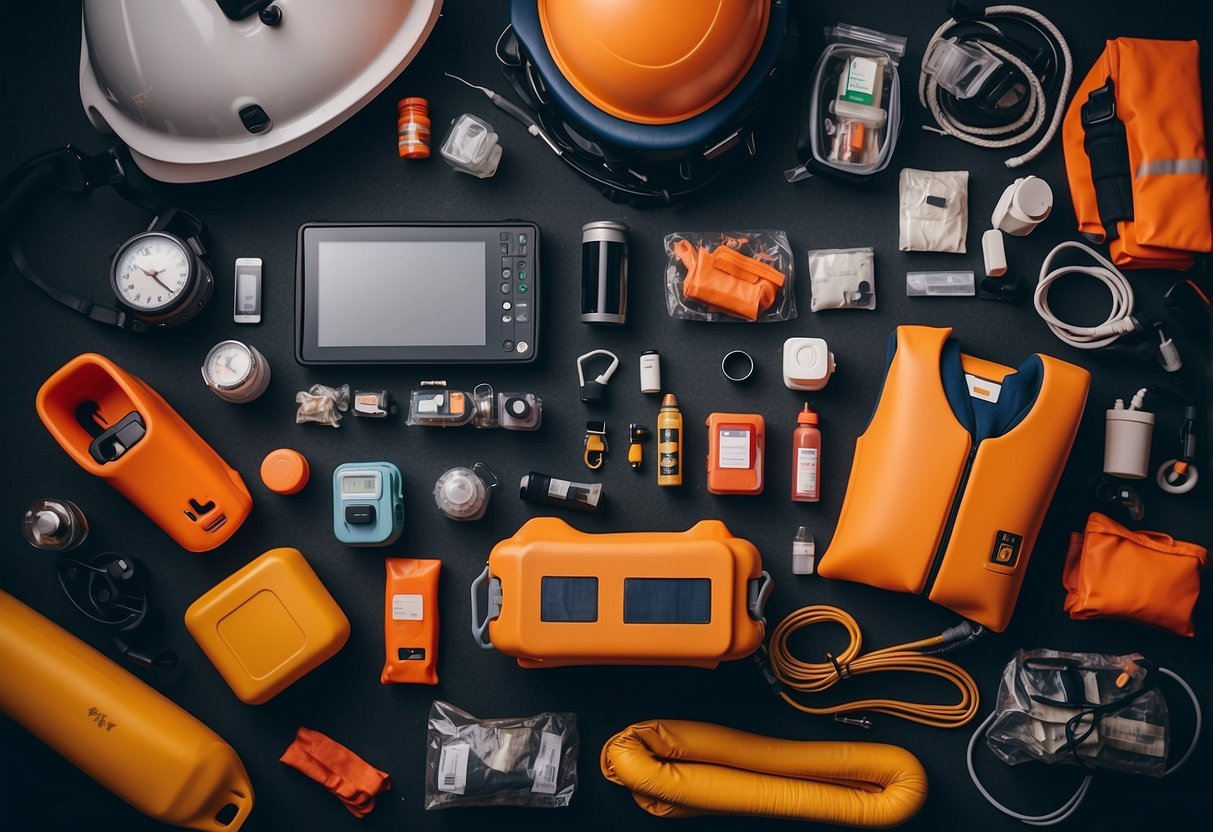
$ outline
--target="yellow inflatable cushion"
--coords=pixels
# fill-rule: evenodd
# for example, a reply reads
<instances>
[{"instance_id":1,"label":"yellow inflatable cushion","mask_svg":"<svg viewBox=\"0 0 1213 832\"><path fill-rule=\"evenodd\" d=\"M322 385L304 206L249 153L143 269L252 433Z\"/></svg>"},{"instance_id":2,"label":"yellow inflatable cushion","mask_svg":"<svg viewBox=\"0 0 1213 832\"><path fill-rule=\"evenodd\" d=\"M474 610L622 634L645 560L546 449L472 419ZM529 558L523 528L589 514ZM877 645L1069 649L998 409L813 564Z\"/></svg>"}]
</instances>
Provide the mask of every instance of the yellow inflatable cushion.
<instances>
[{"instance_id":1,"label":"yellow inflatable cushion","mask_svg":"<svg viewBox=\"0 0 1213 832\"><path fill-rule=\"evenodd\" d=\"M763 816L885 829L905 822L917 813L927 798L927 776L920 762L909 751L896 746L874 743L798 741L766 737L708 723L676 720L652 720L631 725L603 744L600 768L607 779L630 790L639 806L653 815L668 817L720 814Z\"/></svg>"}]
</instances>

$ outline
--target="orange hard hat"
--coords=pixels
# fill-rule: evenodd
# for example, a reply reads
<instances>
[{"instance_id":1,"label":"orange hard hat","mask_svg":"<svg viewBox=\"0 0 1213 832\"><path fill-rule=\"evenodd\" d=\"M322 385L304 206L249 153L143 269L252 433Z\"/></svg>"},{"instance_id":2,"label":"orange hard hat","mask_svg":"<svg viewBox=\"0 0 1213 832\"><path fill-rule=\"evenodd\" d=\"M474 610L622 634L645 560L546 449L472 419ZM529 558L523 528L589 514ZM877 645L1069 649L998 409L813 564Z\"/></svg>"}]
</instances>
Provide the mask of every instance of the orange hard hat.
<instances>
[{"instance_id":1,"label":"orange hard hat","mask_svg":"<svg viewBox=\"0 0 1213 832\"><path fill-rule=\"evenodd\" d=\"M692 118L723 100L746 75L764 42L770 14L770 0L538 0L539 17L546 45L562 74L583 97L603 111L620 119L643 124L669 124Z\"/></svg>"}]
</instances>

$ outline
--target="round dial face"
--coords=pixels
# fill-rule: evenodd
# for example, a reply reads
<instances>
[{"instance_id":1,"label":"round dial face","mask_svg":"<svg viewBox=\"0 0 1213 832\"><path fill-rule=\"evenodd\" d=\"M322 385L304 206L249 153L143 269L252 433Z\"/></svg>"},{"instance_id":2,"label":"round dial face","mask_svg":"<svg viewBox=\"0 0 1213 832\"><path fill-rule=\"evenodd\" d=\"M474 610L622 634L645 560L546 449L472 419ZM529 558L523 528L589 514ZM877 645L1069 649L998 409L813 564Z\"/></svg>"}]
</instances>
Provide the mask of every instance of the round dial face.
<instances>
[{"instance_id":1,"label":"round dial face","mask_svg":"<svg viewBox=\"0 0 1213 832\"><path fill-rule=\"evenodd\" d=\"M113 286L119 298L126 306L141 312L162 311L180 301L190 284L193 267L191 254L177 237L158 232L146 232L130 239L115 256L113 267Z\"/></svg>"},{"instance_id":2,"label":"round dial face","mask_svg":"<svg viewBox=\"0 0 1213 832\"><path fill-rule=\"evenodd\" d=\"M208 384L225 389L231 389L239 386L247 381L253 372L254 364L253 356L248 347L237 341L225 341L214 346L208 354L203 367L203 373Z\"/></svg>"}]
</instances>

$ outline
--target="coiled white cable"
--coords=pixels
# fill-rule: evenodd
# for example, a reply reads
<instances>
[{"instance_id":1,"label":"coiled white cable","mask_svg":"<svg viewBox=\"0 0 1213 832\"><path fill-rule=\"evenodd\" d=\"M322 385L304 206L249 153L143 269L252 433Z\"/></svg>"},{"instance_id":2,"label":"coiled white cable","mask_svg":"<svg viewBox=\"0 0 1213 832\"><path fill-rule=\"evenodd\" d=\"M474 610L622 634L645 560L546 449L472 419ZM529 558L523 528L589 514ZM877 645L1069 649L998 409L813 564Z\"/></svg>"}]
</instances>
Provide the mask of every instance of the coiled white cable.
<instances>
[{"instance_id":1,"label":"coiled white cable","mask_svg":"<svg viewBox=\"0 0 1213 832\"><path fill-rule=\"evenodd\" d=\"M968 743L966 755L967 770L973 783L990 804L1004 814L1032 826L1051 826L1063 822L1075 812L1085 797L1093 779L1093 774L1086 775L1073 795L1057 809L1042 815L1031 816L1014 811L998 801L982 784L976 772L973 759L974 749L979 741L985 734L999 712L995 709L975 730ZM1182 767L1193 754L1201 736L1202 726L1202 711L1198 700L1191 686L1180 676L1167 668L1159 667L1158 671L1177 682L1189 697L1194 708L1195 720L1192 740L1184 754L1176 763L1165 770L1162 776L1167 776Z\"/></svg>"},{"instance_id":2,"label":"coiled white cable","mask_svg":"<svg viewBox=\"0 0 1213 832\"><path fill-rule=\"evenodd\" d=\"M1022 144L1036 136L1042 128L1048 101L1041 81L1026 63L995 43L979 38L969 40L1016 67L1029 82L1029 102L1023 114L1011 124L985 128L963 124L945 111L940 103L938 83L934 76L920 71L918 90L920 103L930 111L938 128L924 127L980 147L1001 148ZM1055 39L1062 57L1062 79L1053 112L1045 132L1031 149L1020 155L1008 159L1003 163L1009 168L1019 167L1037 157L1053 139L1060 127L1073 75L1073 61L1068 45L1061 33L1049 19L1032 9L1015 5L993 5L985 8L984 15L1011 15L1025 17L1035 22ZM957 22L952 17L936 30L924 51L924 58ZM1001 32L994 23L977 19L994 32Z\"/></svg>"},{"instance_id":3,"label":"coiled white cable","mask_svg":"<svg viewBox=\"0 0 1213 832\"><path fill-rule=\"evenodd\" d=\"M1108 346L1124 335L1139 330L1139 324L1133 320L1134 293L1125 275L1109 261L1084 243L1068 241L1059 244L1047 255L1041 266L1038 283L1035 288L1033 298L1035 309L1054 334L1066 344L1079 349L1095 349ZM1112 298L1112 308L1104 322L1096 326L1081 326L1061 321L1052 311L1048 302L1048 293L1053 283L1070 274L1081 274L1097 279L1108 288ZM1052 262L1059 253L1071 248L1084 252L1096 261L1096 265L1066 265L1051 270Z\"/></svg>"}]
</instances>

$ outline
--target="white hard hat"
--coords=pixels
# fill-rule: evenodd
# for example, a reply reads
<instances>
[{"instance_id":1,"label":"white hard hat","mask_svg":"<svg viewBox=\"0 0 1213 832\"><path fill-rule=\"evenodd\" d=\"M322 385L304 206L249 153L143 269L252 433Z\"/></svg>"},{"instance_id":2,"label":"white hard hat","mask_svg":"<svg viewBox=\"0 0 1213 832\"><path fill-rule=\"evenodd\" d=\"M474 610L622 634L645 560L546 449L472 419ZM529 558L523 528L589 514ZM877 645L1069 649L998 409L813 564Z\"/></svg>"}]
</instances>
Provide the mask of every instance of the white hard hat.
<instances>
[{"instance_id":1,"label":"white hard hat","mask_svg":"<svg viewBox=\"0 0 1213 832\"><path fill-rule=\"evenodd\" d=\"M147 0L84 0L80 76L81 99L88 117L99 130L115 133L128 145L135 161L146 174L166 182L206 182L247 172L289 155L329 132L374 98L408 65L430 33L440 13L442 0Z\"/></svg>"}]
</instances>

